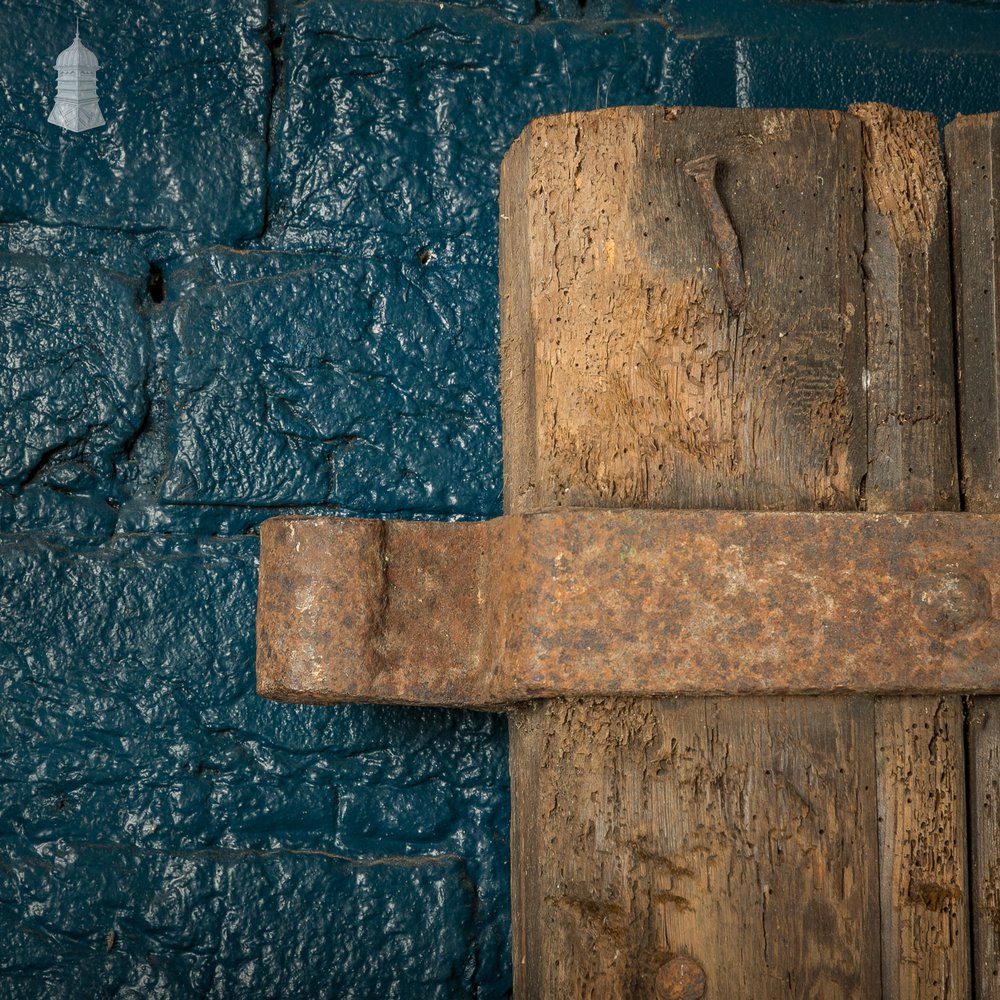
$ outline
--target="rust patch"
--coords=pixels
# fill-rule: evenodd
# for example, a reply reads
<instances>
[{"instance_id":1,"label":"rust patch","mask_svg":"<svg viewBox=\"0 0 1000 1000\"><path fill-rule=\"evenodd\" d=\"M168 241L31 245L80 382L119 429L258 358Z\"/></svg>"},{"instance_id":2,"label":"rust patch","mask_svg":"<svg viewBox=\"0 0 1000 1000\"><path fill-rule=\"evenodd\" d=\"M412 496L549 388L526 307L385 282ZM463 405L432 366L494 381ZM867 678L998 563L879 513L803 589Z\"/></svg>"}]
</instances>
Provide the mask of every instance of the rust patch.
<instances>
[{"instance_id":1,"label":"rust patch","mask_svg":"<svg viewBox=\"0 0 1000 1000\"><path fill-rule=\"evenodd\" d=\"M678 956L669 960L658 970L655 983L657 1000L700 1000L706 995L707 979L703 969L695 960L687 956Z\"/></svg>"},{"instance_id":2,"label":"rust patch","mask_svg":"<svg viewBox=\"0 0 1000 1000\"><path fill-rule=\"evenodd\" d=\"M937 633L954 635L977 627L992 618L992 596L989 583L981 573L964 569L959 565L931 567L915 581L912 598L917 619L925 628Z\"/></svg>"},{"instance_id":3,"label":"rust patch","mask_svg":"<svg viewBox=\"0 0 1000 1000\"><path fill-rule=\"evenodd\" d=\"M276 700L319 703L372 702L497 708L539 697L857 691L877 693L1000 692L1000 629L993 596L1000 584L1000 518L960 513L890 514L762 513L577 509L462 524L295 518L272 519L262 528L258 620L258 692ZM621 739L653 741L656 731L632 713L621 721ZM616 736L600 732L597 743Z\"/></svg>"},{"instance_id":4,"label":"rust patch","mask_svg":"<svg viewBox=\"0 0 1000 1000\"><path fill-rule=\"evenodd\" d=\"M685 164L685 172L695 181L708 218L719 256L719 265L725 298L731 314L738 315L746 305L748 286L738 237L717 189L716 182L717 156L707 155L692 160Z\"/></svg>"}]
</instances>

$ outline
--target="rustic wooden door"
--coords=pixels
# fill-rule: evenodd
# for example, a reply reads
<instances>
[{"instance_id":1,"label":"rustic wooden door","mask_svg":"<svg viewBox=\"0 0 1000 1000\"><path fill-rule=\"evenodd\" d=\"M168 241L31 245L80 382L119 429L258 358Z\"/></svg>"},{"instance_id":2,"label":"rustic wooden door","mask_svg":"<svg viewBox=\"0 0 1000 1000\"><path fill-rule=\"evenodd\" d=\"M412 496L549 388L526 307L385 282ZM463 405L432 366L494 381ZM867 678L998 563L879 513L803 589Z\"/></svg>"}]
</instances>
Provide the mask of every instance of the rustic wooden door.
<instances>
[{"instance_id":1,"label":"rustic wooden door","mask_svg":"<svg viewBox=\"0 0 1000 1000\"><path fill-rule=\"evenodd\" d=\"M866 104L848 112L630 108L544 119L529 126L503 162L501 263L506 511L525 512L564 506L725 507L772 510L958 510L959 503L947 189L934 118ZM830 694L793 697L604 698L542 701L511 712L512 843L515 991L521 997L697 996L726 997L962 997L969 993L970 957L965 707L960 696ZM996 737L986 721L973 723L973 814L991 811L978 786L996 782ZM996 856L996 821L978 819L974 871ZM996 962L983 948L975 955L981 980ZM995 401L996 355L985 372ZM996 303L987 294L975 302L983 315ZM991 912L977 884L979 914ZM982 701L972 719L990 718ZM979 936L992 933L980 915Z\"/></svg>"}]
</instances>

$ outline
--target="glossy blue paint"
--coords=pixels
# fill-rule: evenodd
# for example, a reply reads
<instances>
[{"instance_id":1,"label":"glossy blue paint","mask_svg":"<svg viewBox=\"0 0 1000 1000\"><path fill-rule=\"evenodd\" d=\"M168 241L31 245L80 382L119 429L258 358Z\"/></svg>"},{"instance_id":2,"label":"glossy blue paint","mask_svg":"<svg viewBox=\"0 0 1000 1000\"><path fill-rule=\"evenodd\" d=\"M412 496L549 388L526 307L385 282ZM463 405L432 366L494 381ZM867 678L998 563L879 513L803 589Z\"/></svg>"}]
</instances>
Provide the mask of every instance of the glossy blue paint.
<instances>
[{"instance_id":1,"label":"glossy blue paint","mask_svg":"<svg viewBox=\"0 0 1000 1000\"><path fill-rule=\"evenodd\" d=\"M50 0L0 5L0 541L0 997L504 997L510 984L505 721L500 717L455 712L271 706L252 693L256 525L278 511L463 518L497 514L501 485L497 383L496 198L500 157L526 122L536 115L628 103L829 106L876 98L950 117L1000 106L1000 5L996 3L798 3L779 0L509 0L433 3L416 0L154 0L145 4L80 0L88 41L101 58L100 94L107 127L73 137L45 123L55 89L51 66L76 13Z\"/></svg>"}]
</instances>

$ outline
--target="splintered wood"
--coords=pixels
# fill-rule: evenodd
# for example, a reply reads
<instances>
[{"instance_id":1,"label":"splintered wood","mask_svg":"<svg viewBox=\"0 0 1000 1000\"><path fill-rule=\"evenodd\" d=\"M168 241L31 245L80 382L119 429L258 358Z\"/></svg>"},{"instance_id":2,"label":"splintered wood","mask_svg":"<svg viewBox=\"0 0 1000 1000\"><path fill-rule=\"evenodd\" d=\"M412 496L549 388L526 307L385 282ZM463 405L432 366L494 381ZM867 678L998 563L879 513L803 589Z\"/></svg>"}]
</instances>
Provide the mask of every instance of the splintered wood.
<instances>
[{"instance_id":1,"label":"splintered wood","mask_svg":"<svg viewBox=\"0 0 1000 1000\"><path fill-rule=\"evenodd\" d=\"M710 997L872 997L871 984L878 984L878 900L872 870L876 856L872 700L823 697L805 703L799 698L552 701L526 715L512 714L512 761L516 817L513 846L516 911L521 915L514 948L528 953L516 990L523 997L650 998L657 970L675 955L692 956L705 971Z\"/></svg>"},{"instance_id":2,"label":"splintered wood","mask_svg":"<svg viewBox=\"0 0 1000 1000\"><path fill-rule=\"evenodd\" d=\"M863 121L865 153L865 272L868 447L866 507L869 511L959 510L956 434L954 348L946 184L940 155L937 120L932 116L871 104L852 106L851 111Z\"/></svg>"},{"instance_id":3,"label":"splintered wood","mask_svg":"<svg viewBox=\"0 0 1000 1000\"><path fill-rule=\"evenodd\" d=\"M503 161L501 184L502 372L506 510L525 513L559 506L837 510L954 510L957 501L945 193L933 119L863 105L852 112L630 108L544 119L530 124ZM754 997L961 997L968 983L962 708L958 701L831 696L819 697L553 700L511 713L512 847L515 993L520 997L631 998L659 996Z\"/></svg>"},{"instance_id":4,"label":"splintered wood","mask_svg":"<svg viewBox=\"0 0 1000 1000\"><path fill-rule=\"evenodd\" d=\"M966 874L966 814L963 706L961 698L890 697L878 699L876 713L876 745L882 897L883 997L969 997L968 880Z\"/></svg>"}]
</instances>

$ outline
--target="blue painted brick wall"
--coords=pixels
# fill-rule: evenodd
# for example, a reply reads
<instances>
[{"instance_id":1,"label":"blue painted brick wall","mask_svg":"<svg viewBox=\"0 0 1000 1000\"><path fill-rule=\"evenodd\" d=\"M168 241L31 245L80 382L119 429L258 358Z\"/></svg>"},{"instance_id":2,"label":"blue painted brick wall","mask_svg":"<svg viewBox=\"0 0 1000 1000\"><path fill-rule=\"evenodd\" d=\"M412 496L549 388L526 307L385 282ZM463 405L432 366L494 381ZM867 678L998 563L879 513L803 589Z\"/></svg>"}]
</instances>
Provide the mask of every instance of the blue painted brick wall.
<instances>
[{"instance_id":1,"label":"blue painted brick wall","mask_svg":"<svg viewBox=\"0 0 1000 1000\"><path fill-rule=\"evenodd\" d=\"M0 942L0 998L188 997L497 998L510 993L505 720L468 712L274 706L253 695L257 525L282 510L464 519L498 514L501 485L497 376L497 179L501 154L532 116L627 103L828 106L875 99L951 116L1000 108L1000 4L673 0L269 0L0 0ZM55 91L53 63L81 13L83 40L99 54L104 129L73 136L45 123Z\"/></svg>"}]
</instances>

